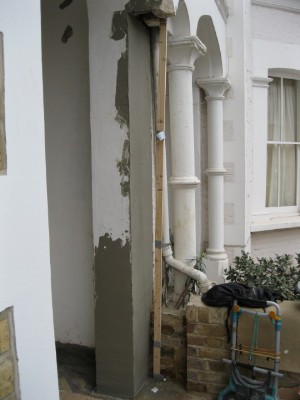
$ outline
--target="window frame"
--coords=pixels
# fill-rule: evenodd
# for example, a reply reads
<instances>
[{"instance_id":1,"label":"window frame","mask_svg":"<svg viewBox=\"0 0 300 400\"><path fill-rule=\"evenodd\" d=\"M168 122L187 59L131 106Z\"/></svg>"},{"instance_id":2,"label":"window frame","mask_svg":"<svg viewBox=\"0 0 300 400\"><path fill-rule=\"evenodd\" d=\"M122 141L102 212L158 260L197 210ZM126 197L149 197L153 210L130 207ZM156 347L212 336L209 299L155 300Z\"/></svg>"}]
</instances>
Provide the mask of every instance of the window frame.
<instances>
[{"instance_id":1,"label":"window frame","mask_svg":"<svg viewBox=\"0 0 300 400\"><path fill-rule=\"evenodd\" d=\"M253 95L254 107L253 138L254 136L253 148L254 152L253 165L254 170L253 185L252 217L250 231L255 232L270 230L300 227L300 145L298 146L296 171L297 177L296 202L296 206L266 207L267 169L268 124L268 88L272 78L281 78L292 79L298 81L297 88L297 97L298 109L300 104L300 70L277 68L268 68L265 76L256 76L252 77L254 93ZM300 111L297 115L297 128L300 129Z\"/></svg>"},{"instance_id":2,"label":"window frame","mask_svg":"<svg viewBox=\"0 0 300 400\"><path fill-rule=\"evenodd\" d=\"M266 205L267 199L265 195L265 207L269 213L275 214L278 213L287 213L300 212L300 141L293 142L280 140L269 141L267 136L266 146L270 145L296 145L296 168L295 172L296 176L296 184L295 193L296 201L294 206L270 206L270 207ZM298 110L300 103L300 75L294 71L282 70L274 70L270 69L268 76L271 79L276 78L280 79L281 83L281 100L282 100L283 96L283 84L282 86L283 79L290 79L296 82L296 106ZM297 136L300 137L300 113L296 112L296 127L298 134ZM281 101L281 122L283 119L283 102ZM266 187L267 185L267 175L268 171L266 169ZM268 154L266 158L266 163L268 163ZM280 187L278 190L278 197L280 192ZM282 127L282 121L281 123L281 129ZM269 121L267 116L268 123Z\"/></svg>"}]
</instances>

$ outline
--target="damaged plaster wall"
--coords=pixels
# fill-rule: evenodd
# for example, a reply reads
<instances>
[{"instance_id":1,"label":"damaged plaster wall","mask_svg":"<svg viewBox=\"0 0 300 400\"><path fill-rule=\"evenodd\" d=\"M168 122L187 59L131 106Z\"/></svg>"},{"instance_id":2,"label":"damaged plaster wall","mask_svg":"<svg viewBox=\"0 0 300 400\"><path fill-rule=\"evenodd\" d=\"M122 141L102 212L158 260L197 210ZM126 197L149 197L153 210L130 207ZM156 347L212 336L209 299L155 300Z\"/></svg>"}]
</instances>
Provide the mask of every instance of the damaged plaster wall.
<instances>
[{"instance_id":1,"label":"damaged plaster wall","mask_svg":"<svg viewBox=\"0 0 300 400\"><path fill-rule=\"evenodd\" d=\"M88 29L87 7L85 1L76 2L61 10L58 3L51 0L42 0L43 44L44 99L45 109L47 176L49 210L50 241L54 316L56 340L63 342L94 346L94 274L93 269L94 257L92 231L91 155L91 144L89 94Z\"/></svg>"},{"instance_id":2,"label":"damaged plaster wall","mask_svg":"<svg viewBox=\"0 0 300 400\"><path fill-rule=\"evenodd\" d=\"M121 193L121 186L128 178L119 167L122 163L124 145L128 140L128 93L126 76L121 77L123 68L118 69L120 65L126 68L127 58L126 53L127 49L125 33L113 38L114 32L112 25L113 14L125 8L126 1L111 2L105 1L100 3L96 0L87 0L88 7L90 31L90 71L91 93L91 120L92 142L92 171L93 193L93 223L94 245L98 246L99 238L108 233L113 240L121 238L124 243L129 239L129 198ZM116 89L117 81L119 86L118 95L116 95ZM125 26L123 30L127 31Z\"/></svg>"},{"instance_id":3,"label":"damaged plaster wall","mask_svg":"<svg viewBox=\"0 0 300 400\"><path fill-rule=\"evenodd\" d=\"M126 2L118 2L120 7L116 9L116 3L107 0L102 2L89 0L90 47L91 107L93 199L96 291L95 295L96 309L96 337L97 387L99 392L122 397L133 397L139 390L147 378L149 367L149 343L150 311L152 296L152 111L150 59L150 40L148 28L141 22L130 18L125 10Z\"/></svg>"}]
</instances>

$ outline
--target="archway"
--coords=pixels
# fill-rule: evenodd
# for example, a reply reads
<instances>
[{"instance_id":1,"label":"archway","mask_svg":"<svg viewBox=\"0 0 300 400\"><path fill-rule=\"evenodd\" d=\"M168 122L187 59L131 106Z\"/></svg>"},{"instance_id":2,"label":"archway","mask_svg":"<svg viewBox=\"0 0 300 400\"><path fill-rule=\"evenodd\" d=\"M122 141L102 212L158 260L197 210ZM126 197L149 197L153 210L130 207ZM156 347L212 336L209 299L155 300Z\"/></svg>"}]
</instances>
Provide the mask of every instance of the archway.
<instances>
[{"instance_id":1,"label":"archway","mask_svg":"<svg viewBox=\"0 0 300 400\"><path fill-rule=\"evenodd\" d=\"M206 78L219 77L223 76L223 71L222 58L219 44L217 36L212 19L209 15L203 15L199 20L197 30L197 35L201 41L205 44L207 50L206 54L202 57L198 58L196 62L196 73L197 77Z\"/></svg>"}]
</instances>

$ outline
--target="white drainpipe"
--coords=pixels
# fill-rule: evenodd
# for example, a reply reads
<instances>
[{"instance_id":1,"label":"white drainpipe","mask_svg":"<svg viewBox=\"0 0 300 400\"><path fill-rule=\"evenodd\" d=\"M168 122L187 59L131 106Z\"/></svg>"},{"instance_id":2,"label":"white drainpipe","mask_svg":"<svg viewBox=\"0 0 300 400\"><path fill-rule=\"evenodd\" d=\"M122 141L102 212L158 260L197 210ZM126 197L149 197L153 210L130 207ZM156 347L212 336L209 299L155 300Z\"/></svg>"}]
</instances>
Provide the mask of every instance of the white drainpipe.
<instances>
[{"instance_id":1,"label":"white drainpipe","mask_svg":"<svg viewBox=\"0 0 300 400\"><path fill-rule=\"evenodd\" d=\"M166 152L166 149L164 145L163 174L163 256L166 263L170 266L174 268L178 271L196 280L198 284L201 293L207 292L215 283L209 280L206 274L178 260L173 257L173 252L170 244L169 225L168 193L167 182Z\"/></svg>"},{"instance_id":2,"label":"white drainpipe","mask_svg":"<svg viewBox=\"0 0 300 400\"><path fill-rule=\"evenodd\" d=\"M170 245L169 224L168 190L168 183L166 161L166 148L164 144L163 175L163 236L162 240L163 244L163 256L166 263L167 264L183 274L187 276L191 277L197 281L201 293L204 293L216 284L209 280L206 274L194 268L194 265L191 263L188 265L183 262L178 260L173 257L173 251ZM157 88L158 67L158 54L159 50L158 39L158 30L151 30L152 38L152 52L154 60L153 66L154 68L155 83L155 88ZM195 228L193 231L191 242L195 243ZM177 243L177 247L185 247L186 245L182 240L182 243ZM191 196L194 198L194 191L192 190ZM193 119L191 115L189 119ZM194 151L192 145L192 153ZM194 220L192 224L196 224ZM178 200L177 204L181 202ZM192 247L196 247L193 244ZM196 180L195 179L197 185L197 178ZM183 189L184 193L185 189Z\"/></svg>"}]
</instances>

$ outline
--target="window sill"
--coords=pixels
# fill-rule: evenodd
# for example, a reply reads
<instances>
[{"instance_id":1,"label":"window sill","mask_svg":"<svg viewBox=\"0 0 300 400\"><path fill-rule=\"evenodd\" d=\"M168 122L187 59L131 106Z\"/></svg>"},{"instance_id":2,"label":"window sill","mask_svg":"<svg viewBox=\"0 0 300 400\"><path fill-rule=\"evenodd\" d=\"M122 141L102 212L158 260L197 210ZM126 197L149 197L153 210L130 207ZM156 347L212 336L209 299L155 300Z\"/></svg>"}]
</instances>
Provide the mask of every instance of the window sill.
<instances>
[{"instance_id":1,"label":"window sill","mask_svg":"<svg viewBox=\"0 0 300 400\"><path fill-rule=\"evenodd\" d=\"M280 215L271 215L273 214L265 215L257 215L253 216L253 219L251 225L251 232L258 232L276 230L285 229L300 228L300 217L299 213L292 215L288 214Z\"/></svg>"}]
</instances>

